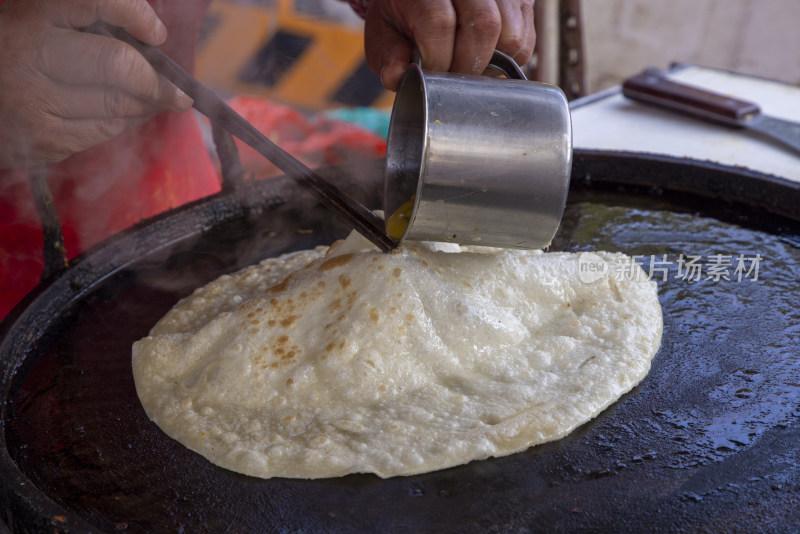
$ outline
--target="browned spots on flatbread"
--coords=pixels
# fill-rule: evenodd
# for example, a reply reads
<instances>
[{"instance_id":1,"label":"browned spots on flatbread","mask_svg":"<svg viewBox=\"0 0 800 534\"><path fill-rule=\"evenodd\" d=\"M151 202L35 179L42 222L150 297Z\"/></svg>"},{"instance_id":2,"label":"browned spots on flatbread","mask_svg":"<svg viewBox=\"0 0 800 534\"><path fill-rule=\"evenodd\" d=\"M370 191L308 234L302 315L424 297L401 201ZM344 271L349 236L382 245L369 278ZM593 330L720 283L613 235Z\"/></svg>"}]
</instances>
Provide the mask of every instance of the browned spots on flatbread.
<instances>
[{"instance_id":1,"label":"browned spots on flatbread","mask_svg":"<svg viewBox=\"0 0 800 534\"><path fill-rule=\"evenodd\" d=\"M341 299L335 299L334 301L329 304L328 308L330 312L335 312L341 309L342 309L342 303Z\"/></svg>"},{"instance_id":2,"label":"browned spots on flatbread","mask_svg":"<svg viewBox=\"0 0 800 534\"><path fill-rule=\"evenodd\" d=\"M252 319L250 322L251 325L256 325L260 324L260 321L257 319Z\"/></svg>"},{"instance_id":3,"label":"browned spots on flatbread","mask_svg":"<svg viewBox=\"0 0 800 534\"><path fill-rule=\"evenodd\" d=\"M319 266L318 271L322 272L334 269L341 266L345 265L350 262L353 258L355 254L349 253L345 254L331 258L325 261Z\"/></svg>"},{"instance_id":4,"label":"browned spots on flatbread","mask_svg":"<svg viewBox=\"0 0 800 534\"><path fill-rule=\"evenodd\" d=\"M276 298L272 298L269 303L272 308L280 309L280 301Z\"/></svg>"},{"instance_id":5,"label":"browned spots on flatbread","mask_svg":"<svg viewBox=\"0 0 800 534\"><path fill-rule=\"evenodd\" d=\"M376 308L372 308L369 313L370 319L373 323L378 323L380 318L380 316L379 312Z\"/></svg>"},{"instance_id":6,"label":"browned spots on flatbread","mask_svg":"<svg viewBox=\"0 0 800 534\"><path fill-rule=\"evenodd\" d=\"M352 284L352 280L349 276L345 275L340 275L338 279L339 283L342 288L346 290Z\"/></svg>"},{"instance_id":7,"label":"browned spots on flatbread","mask_svg":"<svg viewBox=\"0 0 800 534\"><path fill-rule=\"evenodd\" d=\"M335 344L333 343L329 343L326 347L326 351L329 352L333 351L335 347Z\"/></svg>"},{"instance_id":8,"label":"browned spots on flatbread","mask_svg":"<svg viewBox=\"0 0 800 534\"><path fill-rule=\"evenodd\" d=\"M283 335L276 339L277 344L280 345L286 345L289 341L290 340L289 336Z\"/></svg>"},{"instance_id":9,"label":"browned spots on flatbread","mask_svg":"<svg viewBox=\"0 0 800 534\"><path fill-rule=\"evenodd\" d=\"M280 326L284 328L287 328L291 326L297 321L299 317L295 315L290 315L290 316L284 318L284 319L280 320Z\"/></svg>"},{"instance_id":10,"label":"browned spots on flatbread","mask_svg":"<svg viewBox=\"0 0 800 534\"><path fill-rule=\"evenodd\" d=\"M287 342L279 342L281 345L274 349L277 359L272 362L271 367L273 368L277 368L283 365L290 365L295 362L295 358L300 352L300 347L293 345L289 347L285 346L289 339L287 336L281 336L282 339L285 338Z\"/></svg>"},{"instance_id":11,"label":"browned spots on flatbread","mask_svg":"<svg viewBox=\"0 0 800 534\"><path fill-rule=\"evenodd\" d=\"M421 258L420 262L423 267L429 267L429 263L426 260L422 259Z\"/></svg>"},{"instance_id":12,"label":"browned spots on flatbread","mask_svg":"<svg viewBox=\"0 0 800 534\"><path fill-rule=\"evenodd\" d=\"M292 415L287 415L280 420L281 424L289 424L295 421L296 420L296 416Z\"/></svg>"},{"instance_id":13,"label":"browned spots on flatbread","mask_svg":"<svg viewBox=\"0 0 800 534\"><path fill-rule=\"evenodd\" d=\"M282 292L286 290L289 284L296 274L292 273L280 283L266 290L266 294L274 294Z\"/></svg>"},{"instance_id":14,"label":"browned spots on flatbread","mask_svg":"<svg viewBox=\"0 0 800 534\"><path fill-rule=\"evenodd\" d=\"M397 298L401 298L403 297L403 293L402 292L398 292L396 295Z\"/></svg>"},{"instance_id":15,"label":"browned spots on flatbread","mask_svg":"<svg viewBox=\"0 0 800 534\"><path fill-rule=\"evenodd\" d=\"M399 267L395 267L392 272L392 276L396 277L394 278L398 278L401 276L402 272L402 271Z\"/></svg>"},{"instance_id":16,"label":"browned spots on flatbread","mask_svg":"<svg viewBox=\"0 0 800 534\"><path fill-rule=\"evenodd\" d=\"M247 318L253 319L256 315L255 312L251 312L247 314Z\"/></svg>"},{"instance_id":17,"label":"browned spots on flatbread","mask_svg":"<svg viewBox=\"0 0 800 534\"><path fill-rule=\"evenodd\" d=\"M278 322L273 319L269 319L271 320L268 320L267 325L270 327L274 327L277 323Z\"/></svg>"},{"instance_id":18,"label":"browned spots on flatbread","mask_svg":"<svg viewBox=\"0 0 800 534\"><path fill-rule=\"evenodd\" d=\"M570 308L571 307L571 303L569 302L566 303L566 308Z\"/></svg>"},{"instance_id":19,"label":"browned spots on flatbread","mask_svg":"<svg viewBox=\"0 0 800 534\"><path fill-rule=\"evenodd\" d=\"M405 318L406 318L406 321L409 322L413 321L415 317L414 314L408 313Z\"/></svg>"},{"instance_id":20,"label":"browned spots on flatbread","mask_svg":"<svg viewBox=\"0 0 800 534\"><path fill-rule=\"evenodd\" d=\"M292 378L288 378L286 381L286 386L292 386L294 384L294 380Z\"/></svg>"}]
</instances>

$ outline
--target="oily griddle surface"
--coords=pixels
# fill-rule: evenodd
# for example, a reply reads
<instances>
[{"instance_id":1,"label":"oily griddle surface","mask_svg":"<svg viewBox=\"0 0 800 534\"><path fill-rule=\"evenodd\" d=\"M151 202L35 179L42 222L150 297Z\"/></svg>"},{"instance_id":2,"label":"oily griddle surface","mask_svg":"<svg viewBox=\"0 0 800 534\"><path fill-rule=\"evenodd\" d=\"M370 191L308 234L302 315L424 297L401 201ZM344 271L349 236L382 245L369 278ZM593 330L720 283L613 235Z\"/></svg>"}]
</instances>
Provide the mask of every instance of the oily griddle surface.
<instances>
[{"instance_id":1,"label":"oily griddle surface","mask_svg":"<svg viewBox=\"0 0 800 534\"><path fill-rule=\"evenodd\" d=\"M219 468L167 437L147 418L136 396L130 365L130 349L179 298L237 265L243 249L267 255L333 238L323 231L298 228L262 229L257 247L248 233L218 229L148 257L106 279L59 317L16 375L6 407L5 436L10 456L42 493L64 508L66 515L50 519L52 526L81 521L105 532L436 531L552 531L582 529L605 531L728 531L783 530L800 523L800 250L781 236L797 229L756 212L741 214L723 207L708 217L708 207L690 200L595 189L573 192L553 249L578 251L602 249L641 255L646 271L652 257L669 262L666 282L657 274L665 324L662 346L645 381L606 411L564 439L506 457L481 461L429 474L383 480L369 474L322 480L254 479ZM680 280L677 261L680 255L700 255L705 266L709 255L760 257L758 280ZM287 234L295 245L286 247Z\"/></svg>"}]
</instances>

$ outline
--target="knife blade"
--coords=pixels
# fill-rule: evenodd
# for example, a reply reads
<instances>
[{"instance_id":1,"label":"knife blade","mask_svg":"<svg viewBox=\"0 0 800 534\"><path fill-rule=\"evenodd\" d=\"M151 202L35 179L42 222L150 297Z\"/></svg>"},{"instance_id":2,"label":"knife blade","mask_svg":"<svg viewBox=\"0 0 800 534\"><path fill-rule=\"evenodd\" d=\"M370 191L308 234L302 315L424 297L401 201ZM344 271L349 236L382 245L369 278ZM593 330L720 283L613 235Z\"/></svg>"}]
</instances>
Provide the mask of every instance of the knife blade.
<instances>
[{"instance_id":1,"label":"knife blade","mask_svg":"<svg viewBox=\"0 0 800 534\"><path fill-rule=\"evenodd\" d=\"M231 108L211 90L198 81L158 48L140 42L123 29L98 20L83 31L116 38L132 46L144 56L156 71L178 87L194 100L195 109L254 149L314 195L337 216L384 252L388 252L397 247L397 243L388 236L383 228L385 222L373 212L307 167L298 160L273 143L249 122Z\"/></svg>"},{"instance_id":2,"label":"knife blade","mask_svg":"<svg viewBox=\"0 0 800 534\"><path fill-rule=\"evenodd\" d=\"M668 78L664 72L657 69L648 69L626 80L622 86L622 93L630 99L730 127L751 130L800 155L800 123L785 120L763 114L758 104L713 92L702 88L677 82Z\"/></svg>"}]
</instances>

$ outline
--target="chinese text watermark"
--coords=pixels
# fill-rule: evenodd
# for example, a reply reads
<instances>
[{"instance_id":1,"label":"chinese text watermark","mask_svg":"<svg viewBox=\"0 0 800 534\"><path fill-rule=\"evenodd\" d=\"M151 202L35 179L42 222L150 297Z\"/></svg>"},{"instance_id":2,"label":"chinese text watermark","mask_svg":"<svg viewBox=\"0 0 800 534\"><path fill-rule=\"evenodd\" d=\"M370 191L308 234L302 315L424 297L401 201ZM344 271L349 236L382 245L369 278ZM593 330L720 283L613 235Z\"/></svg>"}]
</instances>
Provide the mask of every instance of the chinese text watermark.
<instances>
[{"instance_id":1,"label":"chinese text watermark","mask_svg":"<svg viewBox=\"0 0 800 534\"><path fill-rule=\"evenodd\" d=\"M681 254L676 258L669 258L667 254L645 256L641 255L632 255L621 261L607 262L603 257L591 252L585 252L580 255L578 263L580 281L587 283L591 283L609 275L618 280L640 281L644 279L665 282L670 279L688 282L710 281L714 282L729 281L741 282L748 280L757 281L761 262L763 258L760 254L751 255L739 254L714 254L706 256L686 254Z\"/></svg>"}]
</instances>

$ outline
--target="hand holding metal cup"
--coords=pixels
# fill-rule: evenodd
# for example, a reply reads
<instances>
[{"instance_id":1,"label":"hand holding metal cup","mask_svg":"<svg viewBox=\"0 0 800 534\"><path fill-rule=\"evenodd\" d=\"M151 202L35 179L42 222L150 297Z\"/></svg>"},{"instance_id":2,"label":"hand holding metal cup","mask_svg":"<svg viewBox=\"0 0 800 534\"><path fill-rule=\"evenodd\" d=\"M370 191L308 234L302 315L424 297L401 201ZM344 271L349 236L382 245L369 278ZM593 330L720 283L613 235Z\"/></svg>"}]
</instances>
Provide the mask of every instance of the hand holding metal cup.
<instances>
[{"instance_id":1,"label":"hand holding metal cup","mask_svg":"<svg viewBox=\"0 0 800 534\"><path fill-rule=\"evenodd\" d=\"M497 50L489 67L504 74L505 78L424 71L418 61L407 70L398 89L390 121L385 172L384 212L387 216L387 233L395 240L425 240L513 248L542 248L549 245L560 223L566 201L572 160L572 135L569 108L565 95L558 87L527 80L518 65L506 55Z\"/></svg>"}]
</instances>

